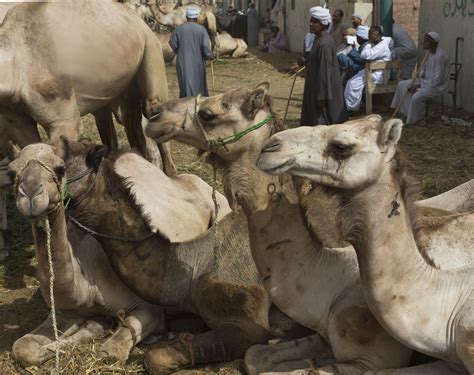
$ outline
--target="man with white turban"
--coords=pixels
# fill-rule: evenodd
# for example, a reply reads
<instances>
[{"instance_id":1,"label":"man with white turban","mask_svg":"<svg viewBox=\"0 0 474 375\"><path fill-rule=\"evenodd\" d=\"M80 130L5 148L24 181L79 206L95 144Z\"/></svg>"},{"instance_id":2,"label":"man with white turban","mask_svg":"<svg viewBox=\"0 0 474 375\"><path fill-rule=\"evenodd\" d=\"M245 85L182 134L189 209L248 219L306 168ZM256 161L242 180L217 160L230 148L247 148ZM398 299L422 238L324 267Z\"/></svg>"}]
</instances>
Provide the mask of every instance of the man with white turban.
<instances>
[{"instance_id":1,"label":"man with white turban","mask_svg":"<svg viewBox=\"0 0 474 375\"><path fill-rule=\"evenodd\" d=\"M429 32L424 35L423 44L423 49L427 50L428 56L424 65L421 69L419 76L416 80L406 80L399 82L391 106L392 108L396 108L402 99L403 102L400 108L400 112L407 116L406 125L413 124L424 118L426 111L426 102L429 98L441 95L447 91L449 80L449 61L448 56L444 50L438 46L440 40L439 35L435 32Z\"/></svg>"},{"instance_id":2,"label":"man with white turban","mask_svg":"<svg viewBox=\"0 0 474 375\"><path fill-rule=\"evenodd\" d=\"M199 8L192 6L188 6L186 10L187 23L178 26L171 35L169 44L177 56L176 65L177 74L180 91L180 97L194 96L201 94L208 97L208 91L206 75L205 59L211 59L212 55L208 33L205 28L196 22L200 12Z\"/></svg>"},{"instance_id":3,"label":"man with white turban","mask_svg":"<svg viewBox=\"0 0 474 375\"><path fill-rule=\"evenodd\" d=\"M318 6L310 8L310 32L314 33L316 37L306 63L306 75L301 116L301 125L326 125L345 122L347 118L344 106L343 90L333 38L329 35L328 31L331 21L331 16L329 10Z\"/></svg>"},{"instance_id":4,"label":"man with white turban","mask_svg":"<svg viewBox=\"0 0 474 375\"><path fill-rule=\"evenodd\" d=\"M369 41L362 50L360 56L365 61L391 61L392 57L393 41L391 37L382 37L382 29L378 26L372 26L369 30L368 35ZM361 103L364 91L366 79L366 70L365 68L361 70L348 81L344 91L344 95L347 109L350 111L358 111ZM372 79L375 84L380 84L383 80L383 70L377 70L372 73ZM360 34L359 29L363 26L359 26L357 30Z\"/></svg>"}]
</instances>

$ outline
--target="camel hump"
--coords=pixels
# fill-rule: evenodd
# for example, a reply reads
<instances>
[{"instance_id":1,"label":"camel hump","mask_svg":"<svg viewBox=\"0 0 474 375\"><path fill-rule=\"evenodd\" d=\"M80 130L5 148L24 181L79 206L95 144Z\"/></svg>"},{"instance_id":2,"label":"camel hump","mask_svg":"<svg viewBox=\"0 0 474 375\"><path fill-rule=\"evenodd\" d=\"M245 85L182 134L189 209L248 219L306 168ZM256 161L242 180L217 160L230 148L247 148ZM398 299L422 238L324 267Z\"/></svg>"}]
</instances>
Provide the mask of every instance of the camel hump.
<instances>
[{"instance_id":1,"label":"camel hump","mask_svg":"<svg viewBox=\"0 0 474 375\"><path fill-rule=\"evenodd\" d=\"M180 177L172 178L165 175L163 171L140 156L133 153L126 153L117 158L114 164L114 171L124 182L124 186L128 189L130 197L141 209L141 215L148 225L152 232L161 234L172 242L184 242L194 239L208 230L213 217L213 209L212 200L209 194L195 189L195 185Z\"/></svg>"}]
</instances>

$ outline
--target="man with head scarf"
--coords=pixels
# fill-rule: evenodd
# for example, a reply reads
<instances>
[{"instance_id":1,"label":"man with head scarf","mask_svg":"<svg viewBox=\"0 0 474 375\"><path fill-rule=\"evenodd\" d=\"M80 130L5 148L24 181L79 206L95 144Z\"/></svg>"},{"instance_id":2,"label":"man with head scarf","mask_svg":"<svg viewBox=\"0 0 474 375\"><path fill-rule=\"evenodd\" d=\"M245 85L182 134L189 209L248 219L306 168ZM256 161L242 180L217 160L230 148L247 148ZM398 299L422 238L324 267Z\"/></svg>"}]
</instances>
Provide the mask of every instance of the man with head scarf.
<instances>
[{"instance_id":1,"label":"man with head scarf","mask_svg":"<svg viewBox=\"0 0 474 375\"><path fill-rule=\"evenodd\" d=\"M365 46L368 41L368 28L365 26L360 26L356 32L356 39L357 43L354 43L351 49L347 54L341 53L337 54L338 61L343 72L343 79L344 83L360 71L365 68L365 60L361 58L361 53ZM360 45L357 49L356 45Z\"/></svg>"},{"instance_id":2,"label":"man with head scarf","mask_svg":"<svg viewBox=\"0 0 474 375\"><path fill-rule=\"evenodd\" d=\"M372 26L368 32L368 41L362 49L360 54L360 58L365 61L391 61L392 57L393 41L391 37L382 37L382 31L380 26ZM344 91L344 95L347 109L350 111L357 111L359 110L363 95L366 81L366 70L365 68L361 70L348 81ZM377 70L372 73L373 82L377 85L383 82L383 70ZM360 30L363 26L360 26L357 30L359 32L358 36L362 35Z\"/></svg>"},{"instance_id":3,"label":"man with head scarf","mask_svg":"<svg viewBox=\"0 0 474 375\"><path fill-rule=\"evenodd\" d=\"M301 125L317 125L343 123L347 118L344 106L343 90L338 62L336 56L334 42L333 38L329 35L328 30L331 20L330 11L327 9L317 6L310 9L310 31L316 35L316 37L306 63L306 75L301 116Z\"/></svg>"},{"instance_id":4,"label":"man with head scarf","mask_svg":"<svg viewBox=\"0 0 474 375\"><path fill-rule=\"evenodd\" d=\"M180 91L180 98L190 96L195 96L201 94L208 97L208 91L206 75L205 59L211 59L212 55L208 33L205 28L197 23L197 19L201 10L190 5L186 10L187 23L177 26L171 35L169 44L176 54L176 67L178 80Z\"/></svg>"},{"instance_id":5,"label":"man with head scarf","mask_svg":"<svg viewBox=\"0 0 474 375\"><path fill-rule=\"evenodd\" d=\"M352 27L356 29L356 31L358 27L362 25L362 16L358 13L356 13L352 15L351 19Z\"/></svg>"},{"instance_id":6,"label":"man with head scarf","mask_svg":"<svg viewBox=\"0 0 474 375\"><path fill-rule=\"evenodd\" d=\"M396 108L402 99L403 101L400 108L400 112L407 116L406 125L413 124L424 118L426 111L426 102L429 98L442 95L447 91L449 80L449 61L448 56L444 50L438 46L440 39L439 35L435 32L429 32L424 35L423 42L423 49L427 50L428 55L425 63L421 70L418 78L414 80L406 80L399 82L391 106L392 108Z\"/></svg>"}]
</instances>

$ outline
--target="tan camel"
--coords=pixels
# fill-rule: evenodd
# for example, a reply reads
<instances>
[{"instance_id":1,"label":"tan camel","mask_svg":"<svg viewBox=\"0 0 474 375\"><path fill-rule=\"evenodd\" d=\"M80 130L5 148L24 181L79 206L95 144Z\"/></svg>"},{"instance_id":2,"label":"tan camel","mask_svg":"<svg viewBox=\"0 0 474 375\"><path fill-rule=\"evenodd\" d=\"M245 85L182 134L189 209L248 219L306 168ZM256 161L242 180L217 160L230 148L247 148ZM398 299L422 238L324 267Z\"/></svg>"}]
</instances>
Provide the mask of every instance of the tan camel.
<instances>
[{"instance_id":1,"label":"tan camel","mask_svg":"<svg viewBox=\"0 0 474 375\"><path fill-rule=\"evenodd\" d=\"M456 256L455 249L464 249L471 254L473 246L474 213L468 213L451 216L433 225L442 236L444 255L433 259L420 244L416 227L417 221L412 202L412 189L407 174L407 164L396 145L400 139L403 123L398 118L384 123L376 115L336 126L292 129L273 136L264 148L258 162L259 167L273 174L288 172L294 175L307 177L318 183L331 187L342 200L340 212L341 225L356 250L361 274L361 278L367 303L379 322L399 341L419 351L463 366L470 373L474 373L474 261L470 254L460 268L445 270L443 261Z\"/></svg>"},{"instance_id":2,"label":"tan camel","mask_svg":"<svg viewBox=\"0 0 474 375\"><path fill-rule=\"evenodd\" d=\"M52 326L52 314L34 330L14 342L12 350L13 357L24 366L39 365L54 356L56 346L62 349L68 346L81 343L104 335L109 327L106 317L115 317L119 314L123 315L122 325L98 349L99 354L113 356L121 360L126 360L132 347L154 331L163 329L163 308L144 301L129 289L119 278L112 268L99 242L73 225L66 223L65 210L62 202L65 167L64 158L65 148L61 141L57 147L41 144L28 145L21 151L14 148L11 162L9 166L9 174L15 181L16 204L21 214L31 220L38 264L38 276L41 292L47 304L50 305L49 274L47 236L44 219L49 220L51 238L50 243L54 273L54 297L56 309L57 325L60 334L59 341L55 341Z\"/></svg>"},{"instance_id":3,"label":"tan camel","mask_svg":"<svg viewBox=\"0 0 474 375\"><path fill-rule=\"evenodd\" d=\"M310 357L319 360L326 348L326 342L330 345L335 358L332 363L318 369L321 374L336 373L357 374L365 371L408 366L411 350L399 344L386 333L370 313L364 299L358 276L357 262L353 248L328 249L322 246L313 228L308 227L305 215L313 209L326 209L320 205L313 207L299 204L293 187L287 179L282 183L255 168L255 161L262 146L274 130L275 125L271 119L269 125L265 125L231 144L211 149L212 159L223 168L224 186L228 198L232 205L241 205L247 215L252 255L265 287L276 306L296 321L316 331L322 338L317 335L288 343L250 348L246 356L246 368L251 374L278 369L285 370L289 367L278 365L282 362ZM262 85L253 90L239 89L201 100L195 114L196 98L186 98L168 102L158 108L157 115L145 130L147 135L161 141L173 139L190 144L205 152L209 150L208 140L224 139L268 118L271 113L271 99L266 93L268 85Z\"/></svg>"},{"instance_id":4,"label":"tan camel","mask_svg":"<svg viewBox=\"0 0 474 375\"><path fill-rule=\"evenodd\" d=\"M202 334L181 336L175 341L158 345L147 353L146 362L152 373L158 373L196 364L229 360L243 357L247 349L252 345L266 342L269 336L269 327L274 332L275 326L269 324L269 313L270 301L262 285L250 253L246 220L243 214L234 212L224 216L222 203L219 212L220 221L207 232L194 240L181 243L172 243L165 237L171 237L165 229L160 229L156 235L137 242L131 242L126 239L140 239L150 234L150 220L145 211L161 198L168 200L172 193L166 185L158 182L152 173L141 173L143 166L135 158L113 153L104 158L105 146L96 146L79 143L71 143L69 157L66 162L68 175L80 175L82 171L92 170L92 173L68 185L68 189L73 195L68 212L77 222L102 235L97 235L114 268L131 289L149 302L163 305L167 314L190 312L200 316L211 330ZM146 181L131 180L128 175L132 173L145 175ZM141 201L137 201L137 191L144 191ZM175 228L183 228L182 224L174 220ZM207 200L212 196L208 189ZM119 241L113 236L121 236ZM161 213L165 217L172 216Z\"/></svg>"},{"instance_id":5,"label":"tan camel","mask_svg":"<svg viewBox=\"0 0 474 375\"><path fill-rule=\"evenodd\" d=\"M213 9L209 7L203 7L199 4L190 3L179 7L174 7L171 11L168 9L162 9L161 5L157 4L156 0L148 0L147 5L150 9L151 13L158 23L167 26L175 27L185 23L187 21L186 16L186 10L189 6L200 8L200 13L197 20L199 24L205 25L211 35L216 35L217 31L217 23L215 14L213 13Z\"/></svg>"},{"instance_id":6,"label":"tan camel","mask_svg":"<svg viewBox=\"0 0 474 375\"><path fill-rule=\"evenodd\" d=\"M8 133L15 142L22 146L41 141L35 124L39 123L44 127L53 143L57 142L60 136L64 135L73 140L77 139L81 115L91 113L95 115L102 141L114 148L117 143L109 106L119 101L126 113L125 124L130 144L151 160L159 160L159 155L151 142L146 143L141 126L142 107L146 117L151 116L154 106L168 99L167 84L161 46L151 30L131 11L123 5L110 0L102 1L85 0L80 2L65 1L58 3L23 3L10 8L0 28L0 49L2 57L0 61L0 112L7 119ZM107 57L104 61L104 51L108 51ZM116 35L123 36L117 40Z\"/></svg>"}]
</instances>

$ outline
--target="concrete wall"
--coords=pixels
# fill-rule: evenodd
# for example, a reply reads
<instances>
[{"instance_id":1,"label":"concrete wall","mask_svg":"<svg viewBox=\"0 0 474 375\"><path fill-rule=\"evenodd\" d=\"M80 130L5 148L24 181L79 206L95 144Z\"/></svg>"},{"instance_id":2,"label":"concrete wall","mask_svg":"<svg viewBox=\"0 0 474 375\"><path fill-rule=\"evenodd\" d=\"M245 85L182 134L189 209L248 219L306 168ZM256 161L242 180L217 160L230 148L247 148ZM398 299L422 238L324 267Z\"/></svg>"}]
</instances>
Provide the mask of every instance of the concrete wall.
<instances>
[{"instance_id":1,"label":"concrete wall","mask_svg":"<svg viewBox=\"0 0 474 375\"><path fill-rule=\"evenodd\" d=\"M452 63L455 59L456 37L463 37L464 41L460 42L459 55L459 61L462 65L462 69L458 82L458 86L457 107L461 106L468 111L474 113L474 79L474 40L472 36L474 35L474 1L438 0L422 0L420 11L418 45L421 45L421 40L425 32L432 31L438 32L441 40L440 45L448 54ZM450 97L446 100L449 106L453 105ZM423 55L424 51L420 49L419 54L420 59ZM450 83L450 91L452 88L452 83Z\"/></svg>"}]
</instances>

